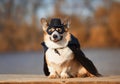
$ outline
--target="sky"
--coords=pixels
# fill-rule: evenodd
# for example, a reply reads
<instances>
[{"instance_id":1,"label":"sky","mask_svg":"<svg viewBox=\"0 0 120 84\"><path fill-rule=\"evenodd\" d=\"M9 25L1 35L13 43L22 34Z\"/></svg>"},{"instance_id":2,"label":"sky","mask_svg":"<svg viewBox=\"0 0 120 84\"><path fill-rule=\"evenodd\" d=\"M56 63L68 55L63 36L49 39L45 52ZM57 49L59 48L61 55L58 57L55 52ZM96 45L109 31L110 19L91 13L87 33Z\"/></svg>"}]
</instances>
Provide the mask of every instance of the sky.
<instances>
[{"instance_id":1,"label":"sky","mask_svg":"<svg viewBox=\"0 0 120 84\"><path fill-rule=\"evenodd\" d=\"M73 15L73 14L77 16L82 17L81 19L83 19L83 20L87 18L88 17L92 17L94 13L94 12L97 8L101 6L106 7L108 6L105 4L109 4L102 1L108 1L108 2L112 1L116 1L120 2L120 0L73 0L75 1L71 0L63 0L64 2L62 3L60 7L60 11L68 15ZM61 2L59 1L63 1L61 0L14 0L15 7L16 6L22 4L23 8L25 7L27 8L25 17L25 21L29 23L32 23L31 17L32 17L33 12L35 12L34 15L35 13L38 19L39 19L43 17L47 17L46 18L54 14L55 7L55 3L58 1ZM36 8L38 9L34 11L33 7L33 3L38 4L40 5ZM8 0L0 0L0 8L2 5L1 3L4 3L10 1ZM86 1L90 1L89 2L86 6Z\"/></svg>"},{"instance_id":2,"label":"sky","mask_svg":"<svg viewBox=\"0 0 120 84\"><path fill-rule=\"evenodd\" d=\"M63 2L61 6L61 11L65 13L65 14L72 15L73 14L84 17L85 18L90 16L90 17L93 15L93 11L92 11L93 10L95 10L100 6L105 6L105 2L104 4L103 0L88 0L90 1L90 5L92 9L91 11L91 9L85 5L84 0L73 0L75 1L71 0L65 0L64 4ZM37 13L36 13L39 18L44 17L50 16L55 13L53 12L54 10L54 6L55 2L54 1L56 0L44 0L44 2L43 7L39 7L37 11Z\"/></svg>"}]
</instances>

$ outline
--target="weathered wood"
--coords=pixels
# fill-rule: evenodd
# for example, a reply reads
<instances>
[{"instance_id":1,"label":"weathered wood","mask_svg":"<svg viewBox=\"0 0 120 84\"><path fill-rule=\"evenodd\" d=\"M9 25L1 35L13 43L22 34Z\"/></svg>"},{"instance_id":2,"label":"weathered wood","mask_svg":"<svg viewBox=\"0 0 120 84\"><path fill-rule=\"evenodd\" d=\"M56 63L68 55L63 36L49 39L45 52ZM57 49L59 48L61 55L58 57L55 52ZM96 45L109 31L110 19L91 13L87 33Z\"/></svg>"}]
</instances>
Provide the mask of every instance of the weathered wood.
<instances>
[{"instance_id":1,"label":"weathered wood","mask_svg":"<svg viewBox=\"0 0 120 84\"><path fill-rule=\"evenodd\" d=\"M7 75L2 74L1 76L0 74L0 84L120 84L120 76L112 76L98 77L88 78L90 77L86 78L76 78L62 79L50 79L44 76L40 75L16 75L10 74L12 75L8 74L5 74Z\"/></svg>"}]
</instances>

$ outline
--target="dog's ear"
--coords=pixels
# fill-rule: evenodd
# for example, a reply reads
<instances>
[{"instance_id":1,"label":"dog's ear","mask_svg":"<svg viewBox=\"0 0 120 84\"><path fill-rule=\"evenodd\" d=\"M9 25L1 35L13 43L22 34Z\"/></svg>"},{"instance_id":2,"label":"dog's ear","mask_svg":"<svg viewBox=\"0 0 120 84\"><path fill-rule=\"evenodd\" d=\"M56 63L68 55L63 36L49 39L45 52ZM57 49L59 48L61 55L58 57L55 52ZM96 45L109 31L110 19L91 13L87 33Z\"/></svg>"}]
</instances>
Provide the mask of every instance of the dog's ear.
<instances>
[{"instance_id":1,"label":"dog's ear","mask_svg":"<svg viewBox=\"0 0 120 84\"><path fill-rule=\"evenodd\" d=\"M70 28L70 26L71 22L70 17L68 17L64 19L63 22L63 24L67 27L65 28Z\"/></svg>"},{"instance_id":2,"label":"dog's ear","mask_svg":"<svg viewBox=\"0 0 120 84\"><path fill-rule=\"evenodd\" d=\"M41 18L40 22L43 29L44 30L46 30L48 25L47 19L45 18Z\"/></svg>"}]
</instances>

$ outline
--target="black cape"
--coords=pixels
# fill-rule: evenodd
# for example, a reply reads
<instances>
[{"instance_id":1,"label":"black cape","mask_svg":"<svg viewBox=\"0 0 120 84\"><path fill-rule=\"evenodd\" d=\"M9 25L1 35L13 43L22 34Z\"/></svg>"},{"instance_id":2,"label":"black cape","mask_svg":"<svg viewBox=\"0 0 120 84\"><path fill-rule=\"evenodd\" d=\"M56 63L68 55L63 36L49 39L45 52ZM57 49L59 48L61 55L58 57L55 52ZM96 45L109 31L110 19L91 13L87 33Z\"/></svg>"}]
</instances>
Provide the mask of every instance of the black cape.
<instances>
[{"instance_id":1,"label":"black cape","mask_svg":"<svg viewBox=\"0 0 120 84\"><path fill-rule=\"evenodd\" d=\"M87 69L87 71L96 76L101 76L98 72L96 68L92 62L92 61L88 59L82 51L81 52L79 41L78 42L77 38L75 38L71 33L71 40L69 42L67 46L73 51L75 58L76 59ZM47 77L50 73L48 69L48 68L45 57L45 52L46 52L48 48L45 44L45 42L43 42L41 43L44 49L44 72Z\"/></svg>"}]
</instances>

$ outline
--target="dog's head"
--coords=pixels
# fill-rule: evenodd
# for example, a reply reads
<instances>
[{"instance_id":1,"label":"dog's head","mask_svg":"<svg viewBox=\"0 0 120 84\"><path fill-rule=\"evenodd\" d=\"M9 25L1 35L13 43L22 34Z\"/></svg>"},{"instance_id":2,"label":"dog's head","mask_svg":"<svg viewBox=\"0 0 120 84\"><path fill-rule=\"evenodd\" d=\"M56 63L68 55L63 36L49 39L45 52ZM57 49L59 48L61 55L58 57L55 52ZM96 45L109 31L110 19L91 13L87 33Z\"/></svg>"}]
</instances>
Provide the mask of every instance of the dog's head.
<instances>
[{"instance_id":1,"label":"dog's head","mask_svg":"<svg viewBox=\"0 0 120 84\"><path fill-rule=\"evenodd\" d=\"M65 19L63 23L61 21L59 18L54 18L50 20L52 21L48 22L47 19L43 18L41 19L41 23L44 33L44 40L47 46L51 48L60 48L65 47L68 43L68 42L70 39L70 35L68 31L69 27L69 22L70 24L69 19Z\"/></svg>"}]
</instances>

